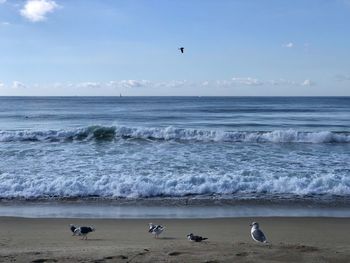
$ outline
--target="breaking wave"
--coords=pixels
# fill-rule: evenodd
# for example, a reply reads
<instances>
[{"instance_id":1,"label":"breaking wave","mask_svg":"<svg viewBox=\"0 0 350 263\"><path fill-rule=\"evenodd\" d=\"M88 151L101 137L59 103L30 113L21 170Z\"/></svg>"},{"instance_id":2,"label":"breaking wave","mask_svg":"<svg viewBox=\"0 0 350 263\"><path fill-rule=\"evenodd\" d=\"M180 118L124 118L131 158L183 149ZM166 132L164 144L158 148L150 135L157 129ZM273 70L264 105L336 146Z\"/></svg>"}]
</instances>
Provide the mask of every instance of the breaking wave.
<instances>
[{"instance_id":1,"label":"breaking wave","mask_svg":"<svg viewBox=\"0 0 350 263\"><path fill-rule=\"evenodd\" d=\"M350 179L347 175L337 176L330 174L319 176L313 176L306 178L300 178L285 176L259 176L253 177L240 174L227 174L219 177L207 175L192 175L186 174L177 176L177 178L159 177L161 176L125 176L122 178L117 175L105 175L100 177L86 176L70 177L56 176L44 179L21 177L15 177L8 174L0 174L0 198L35 198L56 197L61 198L70 197L129 198L167 197L181 197L191 195L234 195L239 196L243 194L262 195L267 195L271 194L285 196L283 195L290 194L302 196L311 195L329 195L350 196Z\"/></svg>"},{"instance_id":2,"label":"breaking wave","mask_svg":"<svg viewBox=\"0 0 350 263\"><path fill-rule=\"evenodd\" d=\"M350 143L350 132L341 132L323 131L315 132L299 131L291 129L287 130L261 131L234 131L212 130L187 129L171 127L161 128L142 128L119 126L88 126L90 127L64 130L57 130L35 131L31 130L17 131L0 131L0 142L19 142L24 141L41 142L58 142L81 141L104 140L131 139L177 141L223 142L274 143Z\"/></svg>"}]
</instances>

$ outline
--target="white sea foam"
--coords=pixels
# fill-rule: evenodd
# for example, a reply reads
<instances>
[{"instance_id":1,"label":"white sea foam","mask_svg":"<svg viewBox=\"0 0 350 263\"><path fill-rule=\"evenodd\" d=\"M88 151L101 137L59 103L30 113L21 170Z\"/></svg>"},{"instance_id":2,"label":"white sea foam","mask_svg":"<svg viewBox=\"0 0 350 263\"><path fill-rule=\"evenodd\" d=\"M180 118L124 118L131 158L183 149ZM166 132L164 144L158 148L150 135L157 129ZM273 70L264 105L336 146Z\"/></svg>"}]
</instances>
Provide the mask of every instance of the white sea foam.
<instances>
[{"instance_id":1,"label":"white sea foam","mask_svg":"<svg viewBox=\"0 0 350 263\"><path fill-rule=\"evenodd\" d=\"M188 174L180 175L176 178L155 176L151 177L137 176L125 176L121 177L114 175L106 175L99 177L90 176L66 177L62 176L42 178L15 177L8 174L0 174L0 198L20 198L55 197L82 197L95 196L108 198L121 197L128 197L130 198L164 196L177 197L192 194L198 195L213 194L247 194L251 193L260 194L271 194L320 195L324 194L333 195L341 195L346 196L350 195L350 178L347 176L340 176L336 177L330 174L319 177L304 178L281 176L282 177L272 176L246 177L239 174L218 176L208 175L204 176L192 176Z\"/></svg>"},{"instance_id":2,"label":"white sea foam","mask_svg":"<svg viewBox=\"0 0 350 263\"><path fill-rule=\"evenodd\" d=\"M32 131L33 130L15 131L0 131L0 142L42 141L50 142L53 141L79 141L102 140L125 139L140 139L163 140L191 141L236 142L264 143L350 143L350 132L338 132L326 131L312 132L292 130L258 131L232 131L214 130L184 129L171 127L161 128L141 128L121 126L114 126L110 127L100 126L91 126L86 128L62 130Z\"/></svg>"},{"instance_id":3,"label":"white sea foam","mask_svg":"<svg viewBox=\"0 0 350 263\"><path fill-rule=\"evenodd\" d=\"M185 129L171 127L163 128L138 128L122 126L107 127L103 126L92 126L85 128L66 130L34 131L0 131L0 138L0 192L0 198L88 197L93 196L106 198L125 197L157 197L162 196L179 197L189 195L247 195L252 194L265 195L331 195L350 196L349 156L348 152L350 136L347 132L337 133L328 131L318 132L305 132L293 130L267 131L263 132ZM101 140L108 143L86 143ZM292 148L282 143L293 143ZM35 143L21 143L28 141Z\"/></svg>"}]
</instances>

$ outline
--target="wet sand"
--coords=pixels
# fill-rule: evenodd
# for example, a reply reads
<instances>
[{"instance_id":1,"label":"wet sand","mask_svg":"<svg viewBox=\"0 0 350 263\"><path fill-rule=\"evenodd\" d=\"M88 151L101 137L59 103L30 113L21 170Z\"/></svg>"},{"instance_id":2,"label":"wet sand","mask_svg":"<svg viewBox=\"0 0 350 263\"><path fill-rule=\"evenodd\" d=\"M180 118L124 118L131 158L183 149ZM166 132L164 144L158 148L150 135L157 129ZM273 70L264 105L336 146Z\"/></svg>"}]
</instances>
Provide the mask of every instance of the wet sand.
<instances>
[{"instance_id":1,"label":"wet sand","mask_svg":"<svg viewBox=\"0 0 350 263\"><path fill-rule=\"evenodd\" d=\"M287 217L253 218L197 219L55 219L32 219L12 217L0 217L0 262L208 262L349 262L350 255L349 234L350 218L300 218ZM258 221L270 242L270 245L257 244L250 237L250 225L251 221ZM78 237L73 237L68 227L71 223L79 225L92 225L96 226L96 231L90 234L87 240L82 240ZM159 239L153 238L147 231L149 222L165 224L166 230ZM210 238L202 243L192 243L186 239L186 235L191 232Z\"/></svg>"}]
</instances>

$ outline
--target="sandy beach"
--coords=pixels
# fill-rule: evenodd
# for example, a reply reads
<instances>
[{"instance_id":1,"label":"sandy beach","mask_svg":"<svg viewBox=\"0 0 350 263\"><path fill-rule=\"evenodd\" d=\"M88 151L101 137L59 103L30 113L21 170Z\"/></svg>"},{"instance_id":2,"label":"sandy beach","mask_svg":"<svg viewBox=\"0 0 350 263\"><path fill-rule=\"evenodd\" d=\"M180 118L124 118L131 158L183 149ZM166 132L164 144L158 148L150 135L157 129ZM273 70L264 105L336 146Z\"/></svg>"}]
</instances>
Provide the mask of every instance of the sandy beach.
<instances>
[{"instance_id":1,"label":"sandy beach","mask_svg":"<svg viewBox=\"0 0 350 263\"><path fill-rule=\"evenodd\" d=\"M0 222L0 262L7 262L258 262L312 262L349 262L350 255L349 232L343 229L348 229L350 218L294 218L290 217L256 218L198 219L89 219L33 219L9 217L1 217ZM249 225L252 220L258 221L270 242L270 246L255 243L250 237L250 229ZM87 240L80 240L80 237L73 237L68 227L72 223L79 225L92 225L96 227L96 231L90 234ZM154 238L147 232L148 222L159 223L166 225L166 230L158 240ZM207 237L207 241L200 243L193 243L185 239L189 232Z\"/></svg>"}]
</instances>

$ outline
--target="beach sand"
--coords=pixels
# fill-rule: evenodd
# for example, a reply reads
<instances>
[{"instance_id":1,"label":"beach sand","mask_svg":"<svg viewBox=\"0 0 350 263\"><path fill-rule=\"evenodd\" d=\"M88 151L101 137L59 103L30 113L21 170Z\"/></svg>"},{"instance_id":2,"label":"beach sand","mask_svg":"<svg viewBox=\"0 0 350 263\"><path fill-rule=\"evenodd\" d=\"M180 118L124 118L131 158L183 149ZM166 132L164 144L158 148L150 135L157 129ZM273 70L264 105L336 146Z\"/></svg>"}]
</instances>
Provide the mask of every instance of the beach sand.
<instances>
[{"instance_id":1,"label":"beach sand","mask_svg":"<svg viewBox=\"0 0 350 263\"><path fill-rule=\"evenodd\" d=\"M189 219L87 219L34 219L7 217L0 217L0 262L7 262L350 262L350 218L286 218L282 217L264 218ZM257 244L251 239L249 224L253 221L257 221L271 243L270 245ZM73 237L68 226L72 223L79 225L94 225L97 230L88 236L88 240L80 240L80 237ZM166 230L159 239L153 238L147 231L149 222L165 224ZM207 237L207 241L200 243L192 243L185 238L189 232Z\"/></svg>"}]
</instances>

